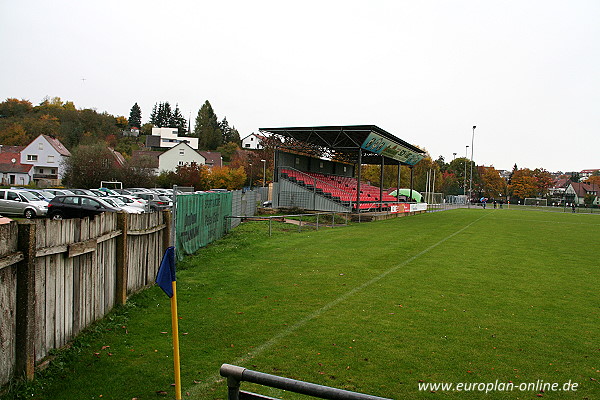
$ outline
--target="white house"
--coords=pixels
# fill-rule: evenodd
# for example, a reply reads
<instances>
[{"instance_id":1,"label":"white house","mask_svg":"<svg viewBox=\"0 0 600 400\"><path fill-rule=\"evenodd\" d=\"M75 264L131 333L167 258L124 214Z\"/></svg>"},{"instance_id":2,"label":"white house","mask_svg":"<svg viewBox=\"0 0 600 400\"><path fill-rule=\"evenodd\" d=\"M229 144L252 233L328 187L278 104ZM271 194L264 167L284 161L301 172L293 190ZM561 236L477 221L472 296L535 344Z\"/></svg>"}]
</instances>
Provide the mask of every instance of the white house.
<instances>
[{"instance_id":1,"label":"white house","mask_svg":"<svg viewBox=\"0 0 600 400\"><path fill-rule=\"evenodd\" d=\"M59 140L46 135L40 135L21 151L20 163L32 166L31 173L32 179L39 184L41 180L51 185L58 185L64 175L64 168L63 163L66 158L71 156L70 153Z\"/></svg>"},{"instance_id":2,"label":"white house","mask_svg":"<svg viewBox=\"0 0 600 400\"><path fill-rule=\"evenodd\" d=\"M206 164L206 159L187 143L183 142L176 145L163 153L158 157L159 161L159 169L161 172L166 171L176 171L177 166L182 166L187 164L190 165L195 162L197 164Z\"/></svg>"},{"instance_id":3,"label":"white house","mask_svg":"<svg viewBox=\"0 0 600 400\"><path fill-rule=\"evenodd\" d=\"M258 135L254 133L253 133L241 139L242 145L242 149L246 149L253 150L261 149L265 146L262 145L262 141L265 137L261 135Z\"/></svg>"},{"instance_id":4,"label":"white house","mask_svg":"<svg viewBox=\"0 0 600 400\"><path fill-rule=\"evenodd\" d=\"M152 146L152 147L169 148L175 147L178 143L187 142L191 148L198 150L198 138L192 137L188 137L178 136L178 132L177 128L161 128L153 127L151 136L147 137L146 142Z\"/></svg>"}]
</instances>

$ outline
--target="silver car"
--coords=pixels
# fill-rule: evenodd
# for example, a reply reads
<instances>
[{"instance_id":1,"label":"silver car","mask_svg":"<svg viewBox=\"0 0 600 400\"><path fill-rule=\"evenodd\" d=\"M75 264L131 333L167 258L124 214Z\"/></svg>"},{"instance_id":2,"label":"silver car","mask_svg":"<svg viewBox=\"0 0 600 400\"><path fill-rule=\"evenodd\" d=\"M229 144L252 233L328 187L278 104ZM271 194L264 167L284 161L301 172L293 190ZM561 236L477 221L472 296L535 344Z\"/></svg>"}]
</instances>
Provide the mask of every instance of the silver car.
<instances>
[{"instance_id":1,"label":"silver car","mask_svg":"<svg viewBox=\"0 0 600 400\"><path fill-rule=\"evenodd\" d=\"M48 201L40 200L39 197L26 190L12 189L0 189L0 214L5 215L23 216L29 219L38 216L46 216L48 208Z\"/></svg>"}]
</instances>

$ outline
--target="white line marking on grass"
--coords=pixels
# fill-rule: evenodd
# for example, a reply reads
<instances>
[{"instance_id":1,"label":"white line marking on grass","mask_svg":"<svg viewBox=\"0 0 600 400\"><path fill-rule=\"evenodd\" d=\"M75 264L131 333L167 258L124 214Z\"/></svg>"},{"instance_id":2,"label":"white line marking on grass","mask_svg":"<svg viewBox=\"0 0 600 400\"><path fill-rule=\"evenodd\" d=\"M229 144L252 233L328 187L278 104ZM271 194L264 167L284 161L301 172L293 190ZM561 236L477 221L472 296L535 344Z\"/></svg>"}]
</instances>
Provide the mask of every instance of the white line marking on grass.
<instances>
[{"instance_id":1,"label":"white line marking on grass","mask_svg":"<svg viewBox=\"0 0 600 400\"><path fill-rule=\"evenodd\" d=\"M459 234L487 216L491 215L491 213L486 213L477 219L425 249L368 281L354 288L315 311L296 322L277 334L267 341L248 352L246 356L240 357L229 363L233 365L239 365L245 361L254 357L273 346L280 340L286 337L320 315L347 299L358 292L375 283L404 266L426 254L443 243ZM212 384L225 380L217 373L207 378L201 385L196 385L189 390L190 394L194 394L196 388L199 390L212 386Z\"/></svg>"}]
</instances>

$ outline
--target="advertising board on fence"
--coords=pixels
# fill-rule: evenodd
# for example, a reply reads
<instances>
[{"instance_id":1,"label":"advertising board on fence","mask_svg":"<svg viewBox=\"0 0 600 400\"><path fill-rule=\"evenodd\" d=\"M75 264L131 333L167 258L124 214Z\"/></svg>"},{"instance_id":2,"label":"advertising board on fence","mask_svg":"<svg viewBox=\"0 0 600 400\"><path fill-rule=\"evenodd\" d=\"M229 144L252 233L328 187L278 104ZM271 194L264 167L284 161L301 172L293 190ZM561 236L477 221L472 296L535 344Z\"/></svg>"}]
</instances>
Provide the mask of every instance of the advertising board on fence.
<instances>
[{"instance_id":1,"label":"advertising board on fence","mask_svg":"<svg viewBox=\"0 0 600 400\"><path fill-rule=\"evenodd\" d=\"M410 212L425 211L427 210L427 203L414 203L410 204Z\"/></svg>"},{"instance_id":2,"label":"advertising board on fence","mask_svg":"<svg viewBox=\"0 0 600 400\"><path fill-rule=\"evenodd\" d=\"M397 204L392 204L390 207L390 213L394 214L397 213L403 213L410 212L410 204L404 203L401 203Z\"/></svg>"},{"instance_id":3,"label":"advertising board on fence","mask_svg":"<svg viewBox=\"0 0 600 400\"><path fill-rule=\"evenodd\" d=\"M231 216L232 204L232 192L225 193L203 193L177 196L176 237L177 249L182 251L186 254L192 254L199 249L220 238L228 232L229 228L229 221L226 217Z\"/></svg>"}]
</instances>

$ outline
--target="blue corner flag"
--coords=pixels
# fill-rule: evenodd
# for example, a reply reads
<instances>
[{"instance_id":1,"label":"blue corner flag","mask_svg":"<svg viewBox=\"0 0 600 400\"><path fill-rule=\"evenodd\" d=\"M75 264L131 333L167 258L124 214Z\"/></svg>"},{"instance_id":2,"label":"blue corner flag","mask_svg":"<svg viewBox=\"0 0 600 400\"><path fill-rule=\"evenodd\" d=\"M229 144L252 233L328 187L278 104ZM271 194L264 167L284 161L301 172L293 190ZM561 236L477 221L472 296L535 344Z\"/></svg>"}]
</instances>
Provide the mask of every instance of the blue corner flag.
<instances>
[{"instance_id":1,"label":"blue corner flag","mask_svg":"<svg viewBox=\"0 0 600 400\"><path fill-rule=\"evenodd\" d=\"M176 281L175 260L175 250L173 246L167 248L160 265L156 279L156 282L161 289L166 293L169 298L173 297L173 293L172 282Z\"/></svg>"}]
</instances>

